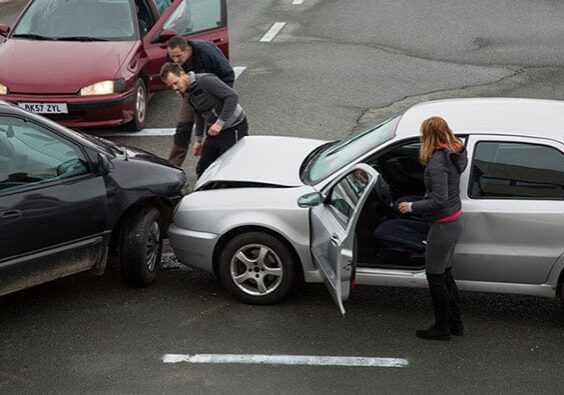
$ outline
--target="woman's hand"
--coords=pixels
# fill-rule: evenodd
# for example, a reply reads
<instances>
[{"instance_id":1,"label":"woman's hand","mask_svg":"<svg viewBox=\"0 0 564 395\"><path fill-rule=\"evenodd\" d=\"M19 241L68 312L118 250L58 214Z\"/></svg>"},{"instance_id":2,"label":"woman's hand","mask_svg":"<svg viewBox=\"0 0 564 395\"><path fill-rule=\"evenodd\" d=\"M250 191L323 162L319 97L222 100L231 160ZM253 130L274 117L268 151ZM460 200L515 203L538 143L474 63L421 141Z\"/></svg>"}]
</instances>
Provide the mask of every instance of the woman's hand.
<instances>
[{"instance_id":1,"label":"woman's hand","mask_svg":"<svg viewBox=\"0 0 564 395\"><path fill-rule=\"evenodd\" d=\"M402 202L398 204L398 208L401 213L403 214L407 214L412 212L412 203L410 202Z\"/></svg>"}]
</instances>

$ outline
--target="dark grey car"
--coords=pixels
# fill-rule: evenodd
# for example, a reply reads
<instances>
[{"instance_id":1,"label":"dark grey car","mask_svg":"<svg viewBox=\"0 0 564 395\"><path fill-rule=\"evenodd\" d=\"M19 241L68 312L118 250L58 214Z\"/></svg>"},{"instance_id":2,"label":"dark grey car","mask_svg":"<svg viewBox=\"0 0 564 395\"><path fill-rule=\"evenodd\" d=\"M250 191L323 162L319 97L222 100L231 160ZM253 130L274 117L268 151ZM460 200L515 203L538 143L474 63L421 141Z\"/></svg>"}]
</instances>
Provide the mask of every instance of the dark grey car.
<instances>
[{"instance_id":1,"label":"dark grey car","mask_svg":"<svg viewBox=\"0 0 564 395\"><path fill-rule=\"evenodd\" d=\"M164 231L170 221L172 210L181 197L186 178L182 170L149 153L126 147L120 147L106 141L74 132L40 116L28 113L12 105L0 102L0 295L86 270L99 274L103 273L110 253L117 255L125 281L136 286L146 286L154 281L160 260Z\"/></svg>"}]
</instances>

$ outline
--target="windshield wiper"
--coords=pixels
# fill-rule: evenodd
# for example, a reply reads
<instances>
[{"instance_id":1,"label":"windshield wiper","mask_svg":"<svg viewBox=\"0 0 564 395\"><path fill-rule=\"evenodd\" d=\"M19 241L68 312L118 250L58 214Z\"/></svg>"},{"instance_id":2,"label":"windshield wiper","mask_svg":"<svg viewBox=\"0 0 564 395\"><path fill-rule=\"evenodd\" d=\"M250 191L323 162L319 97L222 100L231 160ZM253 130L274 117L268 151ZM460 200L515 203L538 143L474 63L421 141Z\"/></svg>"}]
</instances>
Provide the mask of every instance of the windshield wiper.
<instances>
[{"instance_id":1,"label":"windshield wiper","mask_svg":"<svg viewBox=\"0 0 564 395\"><path fill-rule=\"evenodd\" d=\"M12 35L12 38L28 38L34 40L55 40L54 38L40 35L38 34L27 33L25 34L16 34Z\"/></svg>"},{"instance_id":2,"label":"windshield wiper","mask_svg":"<svg viewBox=\"0 0 564 395\"><path fill-rule=\"evenodd\" d=\"M61 41L109 41L109 40L101 38L86 36L69 36L67 37L60 37L56 38L56 40Z\"/></svg>"}]
</instances>

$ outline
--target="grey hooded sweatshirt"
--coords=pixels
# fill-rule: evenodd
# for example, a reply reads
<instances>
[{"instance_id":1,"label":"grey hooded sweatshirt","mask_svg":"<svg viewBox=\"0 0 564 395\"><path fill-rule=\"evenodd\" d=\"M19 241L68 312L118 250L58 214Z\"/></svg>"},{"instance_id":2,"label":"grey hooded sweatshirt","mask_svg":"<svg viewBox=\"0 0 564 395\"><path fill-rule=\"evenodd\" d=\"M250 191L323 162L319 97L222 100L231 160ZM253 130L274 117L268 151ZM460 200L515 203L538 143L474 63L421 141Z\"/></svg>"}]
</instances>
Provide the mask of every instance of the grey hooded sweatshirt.
<instances>
[{"instance_id":1,"label":"grey hooded sweatshirt","mask_svg":"<svg viewBox=\"0 0 564 395\"><path fill-rule=\"evenodd\" d=\"M214 123L218 123L224 129L232 127L242 122L245 118L245 113L239 102L239 97L236 91L218 78L216 75L203 73L198 74L189 71L188 76L191 80L191 84L184 96L193 108L195 112L195 135L197 141L202 141L205 127Z\"/></svg>"},{"instance_id":2,"label":"grey hooded sweatshirt","mask_svg":"<svg viewBox=\"0 0 564 395\"><path fill-rule=\"evenodd\" d=\"M432 156L425 169L424 176L424 182L426 189L426 194L424 198L413 202L411 207L414 214L421 214L424 220L428 222L434 222L455 213L461 209L460 190L460 175L465 169L467 165L467 152L463 146L461 153L445 149L435 151Z\"/></svg>"}]
</instances>

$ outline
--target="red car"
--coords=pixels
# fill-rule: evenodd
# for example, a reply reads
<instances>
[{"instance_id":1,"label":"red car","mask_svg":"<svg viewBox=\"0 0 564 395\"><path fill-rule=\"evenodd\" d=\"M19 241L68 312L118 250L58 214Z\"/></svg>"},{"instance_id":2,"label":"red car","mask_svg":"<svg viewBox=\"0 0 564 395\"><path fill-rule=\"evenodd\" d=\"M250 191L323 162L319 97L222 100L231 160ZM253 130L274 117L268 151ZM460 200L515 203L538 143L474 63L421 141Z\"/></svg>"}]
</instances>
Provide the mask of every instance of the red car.
<instances>
[{"instance_id":1,"label":"red car","mask_svg":"<svg viewBox=\"0 0 564 395\"><path fill-rule=\"evenodd\" d=\"M166 88L157 75L166 58L166 41L177 33L191 39L203 39L216 43L228 57L228 32L225 0L86 0L30 0L11 30L10 25L0 24L0 34L7 38L0 46L0 99L15 103L26 110L42 114L68 127L77 128L96 128L123 125L125 129L135 131L143 128L150 94Z\"/></svg>"}]
</instances>

